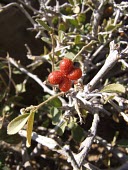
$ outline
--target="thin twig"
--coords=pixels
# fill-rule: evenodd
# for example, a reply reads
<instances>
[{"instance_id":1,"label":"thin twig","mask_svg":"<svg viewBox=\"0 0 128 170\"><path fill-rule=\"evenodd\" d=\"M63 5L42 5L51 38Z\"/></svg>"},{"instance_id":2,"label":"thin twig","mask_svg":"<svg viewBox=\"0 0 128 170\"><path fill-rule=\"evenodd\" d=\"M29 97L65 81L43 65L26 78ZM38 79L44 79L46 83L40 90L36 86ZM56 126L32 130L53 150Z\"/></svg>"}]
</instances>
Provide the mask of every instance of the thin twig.
<instances>
[{"instance_id":1,"label":"thin twig","mask_svg":"<svg viewBox=\"0 0 128 170\"><path fill-rule=\"evenodd\" d=\"M97 129L97 127L99 120L99 115L100 114L96 113L95 112L94 117L91 128L90 129L90 134L82 143L80 147L80 151L81 149L80 154L79 152L76 156L76 159L78 163L79 167L81 167L84 160L87 155L88 151L89 151L95 137Z\"/></svg>"},{"instance_id":2,"label":"thin twig","mask_svg":"<svg viewBox=\"0 0 128 170\"><path fill-rule=\"evenodd\" d=\"M35 28L37 24L36 23L30 15L24 8L23 6L18 4L19 3L11 3L7 5L2 7L2 9L6 10L11 7L14 6L18 7L25 15L29 20L34 27Z\"/></svg>"},{"instance_id":3,"label":"thin twig","mask_svg":"<svg viewBox=\"0 0 128 170\"><path fill-rule=\"evenodd\" d=\"M34 80L43 88L45 92L47 92L52 95L56 94L46 86L37 76L37 75L32 74L32 73L27 70L22 66L18 63L12 58L9 57L8 60L9 62L22 72L29 76L30 77Z\"/></svg>"}]
</instances>

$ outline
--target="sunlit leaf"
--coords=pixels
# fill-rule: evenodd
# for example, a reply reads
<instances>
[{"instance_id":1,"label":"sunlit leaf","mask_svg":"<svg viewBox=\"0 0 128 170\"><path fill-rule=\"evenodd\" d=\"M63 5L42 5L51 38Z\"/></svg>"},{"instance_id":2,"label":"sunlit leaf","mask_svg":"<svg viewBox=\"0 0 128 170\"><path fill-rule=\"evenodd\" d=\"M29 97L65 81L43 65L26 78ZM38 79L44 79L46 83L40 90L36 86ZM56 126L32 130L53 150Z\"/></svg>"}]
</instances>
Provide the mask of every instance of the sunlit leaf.
<instances>
[{"instance_id":1,"label":"sunlit leaf","mask_svg":"<svg viewBox=\"0 0 128 170\"><path fill-rule=\"evenodd\" d=\"M73 8L73 12L77 14L80 12L80 7L78 5Z\"/></svg>"},{"instance_id":2,"label":"sunlit leaf","mask_svg":"<svg viewBox=\"0 0 128 170\"><path fill-rule=\"evenodd\" d=\"M27 139L26 146L29 147L31 146L31 137L33 128L34 118L35 112L31 112L29 115L28 121L27 124Z\"/></svg>"},{"instance_id":3,"label":"sunlit leaf","mask_svg":"<svg viewBox=\"0 0 128 170\"><path fill-rule=\"evenodd\" d=\"M102 92L115 93L113 92L118 93L125 93L126 90L124 86L120 84L110 84L106 86L100 91Z\"/></svg>"},{"instance_id":4,"label":"sunlit leaf","mask_svg":"<svg viewBox=\"0 0 128 170\"><path fill-rule=\"evenodd\" d=\"M114 98L115 96L116 95L112 95L107 97L103 100L105 100L104 103L105 104L110 100Z\"/></svg>"},{"instance_id":5,"label":"sunlit leaf","mask_svg":"<svg viewBox=\"0 0 128 170\"><path fill-rule=\"evenodd\" d=\"M16 134L17 132L23 128L27 121L29 117L29 113L25 114L24 114L17 117L11 121L8 125L7 130L7 134L12 135L12 134Z\"/></svg>"},{"instance_id":6,"label":"sunlit leaf","mask_svg":"<svg viewBox=\"0 0 128 170\"><path fill-rule=\"evenodd\" d=\"M79 44L81 40L81 36L80 35L76 35L75 40L75 44Z\"/></svg>"},{"instance_id":7,"label":"sunlit leaf","mask_svg":"<svg viewBox=\"0 0 128 170\"><path fill-rule=\"evenodd\" d=\"M16 85L15 88L16 86L16 91L22 93L26 91L25 87L25 83L20 83L22 84L16 84Z\"/></svg>"},{"instance_id":8,"label":"sunlit leaf","mask_svg":"<svg viewBox=\"0 0 128 170\"><path fill-rule=\"evenodd\" d=\"M65 57L71 59L73 59L75 56L75 54L71 52L67 52L69 53L66 53Z\"/></svg>"}]
</instances>

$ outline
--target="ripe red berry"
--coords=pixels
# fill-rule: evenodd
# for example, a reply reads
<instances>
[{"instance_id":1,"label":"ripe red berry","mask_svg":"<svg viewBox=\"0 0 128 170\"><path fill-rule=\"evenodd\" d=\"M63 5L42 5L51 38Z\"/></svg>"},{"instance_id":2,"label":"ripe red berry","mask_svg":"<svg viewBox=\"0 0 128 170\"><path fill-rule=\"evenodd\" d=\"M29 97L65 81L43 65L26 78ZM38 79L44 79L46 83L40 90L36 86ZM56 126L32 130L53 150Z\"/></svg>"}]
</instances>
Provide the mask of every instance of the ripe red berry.
<instances>
[{"instance_id":1,"label":"ripe red berry","mask_svg":"<svg viewBox=\"0 0 128 170\"><path fill-rule=\"evenodd\" d=\"M59 85L59 86L60 91L67 92L71 87L71 83L72 85L71 81L72 80L70 80L66 77L65 76Z\"/></svg>"},{"instance_id":2,"label":"ripe red berry","mask_svg":"<svg viewBox=\"0 0 128 170\"><path fill-rule=\"evenodd\" d=\"M80 68L74 67L67 75L67 77L71 80L75 80L79 79L82 75L82 72Z\"/></svg>"},{"instance_id":3,"label":"ripe red berry","mask_svg":"<svg viewBox=\"0 0 128 170\"><path fill-rule=\"evenodd\" d=\"M60 71L54 71L50 73L48 77L48 81L52 84L54 85L58 84L63 80L64 76L64 74Z\"/></svg>"},{"instance_id":4,"label":"ripe red berry","mask_svg":"<svg viewBox=\"0 0 128 170\"><path fill-rule=\"evenodd\" d=\"M60 70L65 74L67 74L71 71L73 67L73 63L70 59L66 58L65 57L62 61L61 59L60 66Z\"/></svg>"}]
</instances>

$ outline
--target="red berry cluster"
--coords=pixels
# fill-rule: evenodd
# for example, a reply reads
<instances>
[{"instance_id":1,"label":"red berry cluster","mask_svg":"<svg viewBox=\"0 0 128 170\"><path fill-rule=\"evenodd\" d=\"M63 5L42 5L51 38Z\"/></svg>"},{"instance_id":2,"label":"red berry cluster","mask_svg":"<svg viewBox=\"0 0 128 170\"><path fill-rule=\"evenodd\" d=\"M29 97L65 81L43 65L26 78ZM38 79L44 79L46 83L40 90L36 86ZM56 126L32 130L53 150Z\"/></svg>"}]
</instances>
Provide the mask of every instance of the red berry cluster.
<instances>
[{"instance_id":1,"label":"red berry cluster","mask_svg":"<svg viewBox=\"0 0 128 170\"><path fill-rule=\"evenodd\" d=\"M70 81L75 80L76 80L80 78L82 76L82 72L80 68L74 67L73 63L70 59L66 58L65 58L62 60L61 61L59 66L60 70L54 71L49 74L48 79L48 80L51 84L56 85L58 84L59 85L59 89L64 92L66 92L71 88L72 82Z\"/></svg>"}]
</instances>

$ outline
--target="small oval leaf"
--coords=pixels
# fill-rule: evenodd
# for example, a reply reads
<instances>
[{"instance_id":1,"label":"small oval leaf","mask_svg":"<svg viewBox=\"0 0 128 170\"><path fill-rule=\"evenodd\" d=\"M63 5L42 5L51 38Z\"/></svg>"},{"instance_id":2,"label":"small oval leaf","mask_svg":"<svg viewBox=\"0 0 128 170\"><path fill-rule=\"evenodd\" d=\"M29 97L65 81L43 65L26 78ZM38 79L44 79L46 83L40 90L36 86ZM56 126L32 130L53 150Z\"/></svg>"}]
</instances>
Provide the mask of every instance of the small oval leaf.
<instances>
[{"instance_id":1,"label":"small oval leaf","mask_svg":"<svg viewBox=\"0 0 128 170\"><path fill-rule=\"evenodd\" d=\"M29 117L29 116L28 112L27 114L24 114L17 117L11 121L8 125L7 130L7 134L12 135L12 134L16 134L19 130L21 130L26 123Z\"/></svg>"},{"instance_id":2,"label":"small oval leaf","mask_svg":"<svg viewBox=\"0 0 128 170\"><path fill-rule=\"evenodd\" d=\"M52 27L51 29L43 20L39 19L35 20L42 26L44 27L44 29L48 31L52 31Z\"/></svg>"},{"instance_id":3,"label":"small oval leaf","mask_svg":"<svg viewBox=\"0 0 128 170\"><path fill-rule=\"evenodd\" d=\"M27 137L26 146L29 147L31 146L31 137L33 128L34 118L35 112L31 112L28 118L27 127Z\"/></svg>"},{"instance_id":4,"label":"small oval leaf","mask_svg":"<svg viewBox=\"0 0 128 170\"><path fill-rule=\"evenodd\" d=\"M124 86L120 84L110 84L106 86L100 91L102 92L115 93L125 93L126 90Z\"/></svg>"}]
</instances>

